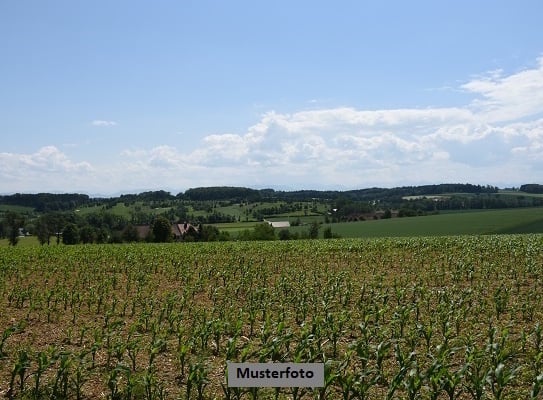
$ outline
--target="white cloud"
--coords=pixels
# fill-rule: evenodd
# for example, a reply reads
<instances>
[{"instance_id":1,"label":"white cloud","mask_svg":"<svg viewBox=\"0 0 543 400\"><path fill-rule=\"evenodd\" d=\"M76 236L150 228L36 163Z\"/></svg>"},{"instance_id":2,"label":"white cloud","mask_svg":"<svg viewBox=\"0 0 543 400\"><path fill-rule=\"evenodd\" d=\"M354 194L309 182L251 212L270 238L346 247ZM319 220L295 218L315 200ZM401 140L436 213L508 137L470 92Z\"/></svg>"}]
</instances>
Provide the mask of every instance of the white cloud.
<instances>
[{"instance_id":1,"label":"white cloud","mask_svg":"<svg viewBox=\"0 0 543 400\"><path fill-rule=\"evenodd\" d=\"M94 126L99 127L112 127L118 125L117 122L113 121L105 120L94 120L90 123Z\"/></svg>"},{"instance_id":2,"label":"white cloud","mask_svg":"<svg viewBox=\"0 0 543 400\"><path fill-rule=\"evenodd\" d=\"M5 174L9 172L13 173L18 172L22 174L35 171L57 173L84 172L88 172L92 170L91 164L84 162L76 163L72 161L63 153L54 146L46 146L31 154L0 153L0 171Z\"/></svg>"},{"instance_id":3,"label":"white cloud","mask_svg":"<svg viewBox=\"0 0 543 400\"><path fill-rule=\"evenodd\" d=\"M510 121L543 113L543 57L539 57L535 68L525 70L505 77L502 71L491 71L484 77L472 80L462 85L462 89L480 96L472 102L471 106L478 114L480 118L490 122L497 122Z\"/></svg>"},{"instance_id":4,"label":"white cloud","mask_svg":"<svg viewBox=\"0 0 543 400\"><path fill-rule=\"evenodd\" d=\"M63 190L67 191L76 186L83 189L95 171L89 162L75 162L69 159L67 155L62 152L54 146L46 146L31 154L6 153L6 152L0 153L0 178L9 185L11 191Z\"/></svg>"},{"instance_id":5,"label":"white cloud","mask_svg":"<svg viewBox=\"0 0 543 400\"><path fill-rule=\"evenodd\" d=\"M300 188L390 186L447 182L465 182L504 185L540 182L543 160L543 57L536 67L508 75L496 70L462 85L463 90L475 97L463 106L444 108L361 110L351 107L343 107L287 113L270 111L262 115L259 121L242 132L209 135L204 137L196 149L187 153L183 149L165 145L123 151L110 165L92 167L86 162L75 162L55 147L44 147L32 155L0 153L0 177L9 182L27 182L28 191L35 189L32 185L62 176L65 183L74 182L101 193L114 192L121 190L175 188L182 190L190 187L216 185L274 186ZM96 121L92 124L98 126L114 126L114 121Z\"/></svg>"}]
</instances>

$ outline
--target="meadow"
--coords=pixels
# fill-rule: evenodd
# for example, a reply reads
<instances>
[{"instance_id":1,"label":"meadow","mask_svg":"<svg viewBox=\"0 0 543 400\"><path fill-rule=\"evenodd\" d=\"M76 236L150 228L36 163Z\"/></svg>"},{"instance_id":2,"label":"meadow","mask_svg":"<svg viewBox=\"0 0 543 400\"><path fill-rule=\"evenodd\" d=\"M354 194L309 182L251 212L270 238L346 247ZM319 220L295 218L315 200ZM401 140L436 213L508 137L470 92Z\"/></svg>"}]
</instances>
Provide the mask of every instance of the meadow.
<instances>
[{"instance_id":1,"label":"meadow","mask_svg":"<svg viewBox=\"0 0 543 400\"><path fill-rule=\"evenodd\" d=\"M150 399L371 399L531 399L541 398L543 379L542 235L492 235L295 241L17 247L0 249L0 395L15 399L69 398ZM230 388L225 379L226 362L324 362L327 379L323 388Z\"/></svg>"},{"instance_id":2,"label":"meadow","mask_svg":"<svg viewBox=\"0 0 543 400\"><path fill-rule=\"evenodd\" d=\"M450 212L442 212L438 214L423 216L334 223L323 223L324 219L321 215L298 216L294 215L276 216L268 219L272 221L300 221L300 226L291 226L288 230L301 236L308 229L308 225L315 221L321 223L320 234L321 239L325 229L330 228L333 233L345 238L415 237L426 236L477 235L528 233L543 233L543 208L521 208L497 210L474 210ZM256 221L214 224L221 231L226 231L234 237L240 231L254 228Z\"/></svg>"},{"instance_id":3,"label":"meadow","mask_svg":"<svg viewBox=\"0 0 543 400\"><path fill-rule=\"evenodd\" d=\"M353 238L358 237L387 237L469 235L524 233L543 233L543 208L523 208L513 209L453 212L424 216L403 218L395 218L383 220L372 220L356 222L329 224L323 225L323 229L329 227L336 233L343 237Z\"/></svg>"}]
</instances>

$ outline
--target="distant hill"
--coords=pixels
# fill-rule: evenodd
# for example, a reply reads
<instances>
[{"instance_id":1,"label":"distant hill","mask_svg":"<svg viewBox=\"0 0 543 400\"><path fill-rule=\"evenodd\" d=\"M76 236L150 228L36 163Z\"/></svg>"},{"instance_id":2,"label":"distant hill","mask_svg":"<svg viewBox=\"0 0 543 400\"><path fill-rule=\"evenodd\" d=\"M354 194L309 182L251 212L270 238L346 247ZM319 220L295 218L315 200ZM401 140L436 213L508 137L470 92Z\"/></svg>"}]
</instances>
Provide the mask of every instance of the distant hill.
<instances>
[{"instance_id":1,"label":"distant hill","mask_svg":"<svg viewBox=\"0 0 543 400\"><path fill-rule=\"evenodd\" d=\"M0 204L15 206L21 206L34 208L38 212L61 211L73 210L74 209L85 204L88 204L91 200L89 196L84 194L53 194L49 193L27 194L22 194L18 193L12 195L0 196Z\"/></svg>"},{"instance_id":2,"label":"distant hill","mask_svg":"<svg viewBox=\"0 0 543 400\"><path fill-rule=\"evenodd\" d=\"M418 201L419 207L436 209L435 199L429 196L444 195L440 204L445 209L472 208L500 208L538 206L541 200L533 199L527 201L519 196L508 199L505 195L500 195L498 187L488 185L484 186L464 183L446 183L444 184L382 188L377 187L344 191L314 190L283 191L271 189L255 189L244 187L204 187L192 188L174 195L166 191L149 191L136 194L126 194L109 198L91 198L87 195L75 193L57 194L46 193L30 194L18 194L0 196L0 205L32 207L36 212L69 211L86 205L101 204L115 205L120 202L131 204L138 202L182 202L229 201L234 203L272 201L303 202L316 200L321 201L342 201L376 203L388 208L398 208L409 199L411 207ZM535 184L521 185L521 192L530 193L543 193L543 185Z\"/></svg>"}]
</instances>

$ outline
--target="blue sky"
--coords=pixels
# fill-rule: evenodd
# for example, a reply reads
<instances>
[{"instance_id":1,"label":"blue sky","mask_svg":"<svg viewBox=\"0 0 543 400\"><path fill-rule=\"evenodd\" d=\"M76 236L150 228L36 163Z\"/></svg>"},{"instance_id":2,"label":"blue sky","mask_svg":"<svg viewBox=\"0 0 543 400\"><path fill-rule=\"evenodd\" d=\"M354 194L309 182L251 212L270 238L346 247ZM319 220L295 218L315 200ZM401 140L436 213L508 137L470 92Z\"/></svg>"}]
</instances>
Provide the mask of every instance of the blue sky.
<instances>
[{"instance_id":1,"label":"blue sky","mask_svg":"<svg viewBox=\"0 0 543 400\"><path fill-rule=\"evenodd\" d=\"M174 193L198 186L226 185L286 189L345 189L453 182L515 186L525 183L543 183L543 34L540 18L543 11L542 1L316 1L76 1L1 0L0 6L0 193L51 191L112 194L164 189Z\"/></svg>"}]
</instances>

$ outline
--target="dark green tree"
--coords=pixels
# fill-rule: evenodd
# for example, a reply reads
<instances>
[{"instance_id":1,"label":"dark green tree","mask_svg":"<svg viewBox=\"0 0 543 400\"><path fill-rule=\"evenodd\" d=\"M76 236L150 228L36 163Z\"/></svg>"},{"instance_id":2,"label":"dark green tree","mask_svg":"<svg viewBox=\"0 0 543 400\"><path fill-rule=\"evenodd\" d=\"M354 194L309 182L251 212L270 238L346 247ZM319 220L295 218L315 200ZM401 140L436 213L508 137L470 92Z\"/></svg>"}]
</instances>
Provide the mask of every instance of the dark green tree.
<instances>
[{"instance_id":1,"label":"dark green tree","mask_svg":"<svg viewBox=\"0 0 543 400\"><path fill-rule=\"evenodd\" d=\"M274 229L272 225L268 223L262 223L256 225L252 233L252 239L255 240L275 240L276 238Z\"/></svg>"},{"instance_id":2,"label":"dark green tree","mask_svg":"<svg viewBox=\"0 0 543 400\"><path fill-rule=\"evenodd\" d=\"M137 242L139 239L138 231L136 227L132 224L128 224L123 230L122 233L122 237L125 242Z\"/></svg>"},{"instance_id":3,"label":"dark green tree","mask_svg":"<svg viewBox=\"0 0 543 400\"><path fill-rule=\"evenodd\" d=\"M107 243L108 240L110 235L108 230L105 228L98 228L96 232L96 243Z\"/></svg>"},{"instance_id":4,"label":"dark green tree","mask_svg":"<svg viewBox=\"0 0 543 400\"><path fill-rule=\"evenodd\" d=\"M172 230L171 225L169 220L162 216L158 216L153 223L152 227L152 231L154 238L154 242L168 242L172 241Z\"/></svg>"},{"instance_id":5,"label":"dark green tree","mask_svg":"<svg viewBox=\"0 0 543 400\"><path fill-rule=\"evenodd\" d=\"M309 238L314 239L318 238L319 234L320 225L317 221L313 221L310 225L308 235L309 233Z\"/></svg>"},{"instance_id":6,"label":"dark green tree","mask_svg":"<svg viewBox=\"0 0 543 400\"><path fill-rule=\"evenodd\" d=\"M200 225L199 234L200 232L200 241L217 241L220 233L218 228L216 226L210 225Z\"/></svg>"},{"instance_id":7,"label":"dark green tree","mask_svg":"<svg viewBox=\"0 0 543 400\"><path fill-rule=\"evenodd\" d=\"M279 240L289 240L291 239L291 235L289 230L287 229L281 229L278 234Z\"/></svg>"},{"instance_id":8,"label":"dark green tree","mask_svg":"<svg viewBox=\"0 0 543 400\"><path fill-rule=\"evenodd\" d=\"M51 236L56 236L58 245L60 242L61 231L68 221L67 220L66 215L59 212L51 212L46 214L45 214L40 217L42 228L37 228L43 230L41 234L43 234L43 240L48 233ZM49 245L49 237L46 240Z\"/></svg>"},{"instance_id":9,"label":"dark green tree","mask_svg":"<svg viewBox=\"0 0 543 400\"><path fill-rule=\"evenodd\" d=\"M45 216L40 216L37 220L35 225L36 233L38 240L41 245L44 245L45 243L50 244L50 236L55 233L51 231L51 228L48 223L46 216L44 215Z\"/></svg>"},{"instance_id":10,"label":"dark green tree","mask_svg":"<svg viewBox=\"0 0 543 400\"><path fill-rule=\"evenodd\" d=\"M24 224L24 218L18 214L14 212L7 212L5 216L5 223L7 227L7 233L10 246L16 246L18 242L19 238L19 230Z\"/></svg>"},{"instance_id":11,"label":"dark green tree","mask_svg":"<svg viewBox=\"0 0 543 400\"><path fill-rule=\"evenodd\" d=\"M242 241L249 241L253 239L252 231L249 230L249 229L245 229L243 230L238 232L237 235L237 240Z\"/></svg>"},{"instance_id":12,"label":"dark green tree","mask_svg":"<svg viewBox=\"0 0 543 400\"><path fill-rule=\"evenodd\" d=\"M325 228L323 232L323 238L328 239L335 238L339 238L342 237L338 234L332 232L332 230L331 226L329 226Z\"/></svg>"},{"instance_id":13,"label":"dark green tree","mask_svg":"<svg viewBox=\"0 0 543 400\"><path fill-rule=\"evenodd\" d=\"M95 229L91 226L87 224L79 229L80 237L80 241L85 244L88 243L93 243L95 240L96 234Z\"/></svg>"},{"instance_id":14,"label":"dark green tree","mask_svg":"<svg viewBox=\"0 0 543 400\"><path fill-rule=\"evenodd\" d=\"M62 232L62 242L67 245L71 245L78 244L80 239L78 226L72 223L68 223Z\"/></svg>"}]
</instances>

